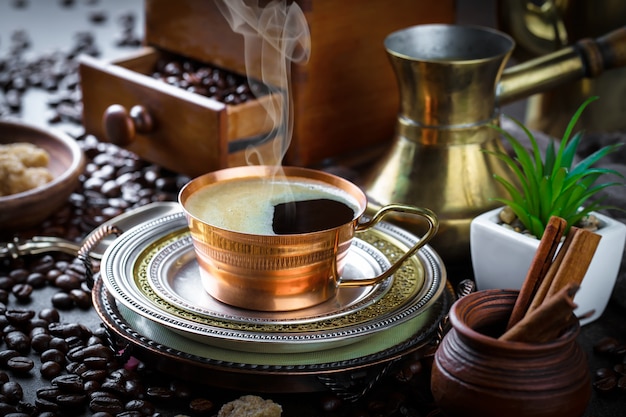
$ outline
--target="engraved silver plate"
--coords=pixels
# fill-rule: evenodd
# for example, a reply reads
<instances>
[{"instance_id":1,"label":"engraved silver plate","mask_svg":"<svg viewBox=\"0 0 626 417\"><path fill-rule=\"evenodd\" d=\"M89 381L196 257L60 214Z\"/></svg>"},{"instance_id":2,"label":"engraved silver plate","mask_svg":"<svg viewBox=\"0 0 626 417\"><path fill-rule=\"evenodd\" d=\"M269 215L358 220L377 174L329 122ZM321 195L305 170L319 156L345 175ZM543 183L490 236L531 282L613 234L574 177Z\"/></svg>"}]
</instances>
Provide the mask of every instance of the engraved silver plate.
<instances>
[{"instance_id":1,"label":"engraved silver plate","mask_svg":"<svg viewBox=\"0 0 626 417\"><path fill-rule=\"evenodd\" d=\"M339 288L336 296L321 304L308 308L298 310L281 312L270 312L242 309L221 302L210 296L203 288L197 262L190 235L186 234L179 239L173 240L153 257L147 268L149 284L157 295L176 307L204 316L237 322L263 324L276 324L305 323L322 320L326 320L353 313L378 301L387 293L392 283L392 277L377 286ZM386 257L371 245L359 239L355 239L348 256L343 276L347 278L372 277L378 275L391 266Z\"/></svg>"},{"instance_id":2,"label":"engraved silver plate","mask_svg":"<svg viewBox=\"0 0 626 417\"><path fill-rule=\"evenodd\" d=\"M152 265L157 265L156 270L176 274L179 268L167 264L171 262L191 262L182 255L190 251L181 250L164 264L157 260L167 248L189 246L186 220L182 213L176 213L139 225L123 234L106 250L101 263L101 277L107 289L116 300L131 310L152 322L170 329L186 337L214 346L242 351L279 353L288 352L306 352L343 346L360 341L383 330L410 321L417 324L419 318L438 298L444 290L446 278L440 257L427 245L401 266L390 282L348 298L348 312L343 305L335 313L331 307L321 311L320 316L329 316L319 321L314 313L305 313L299 317L268 317L267 313L258 312L241 316L231 307L224 309L213 309L211 314L199 313L193 308L183 308L155 291ZM395 226L382 222L373 228L358 235L361 248L372 247L373 251L364 250L354 256L355 262L381 253L390 263L417 242L417 237ZM158 279L163 284L172 279L166 275ZM376 269L378 262L368 258L368 263Z\"/></svg>"}]
</instances>

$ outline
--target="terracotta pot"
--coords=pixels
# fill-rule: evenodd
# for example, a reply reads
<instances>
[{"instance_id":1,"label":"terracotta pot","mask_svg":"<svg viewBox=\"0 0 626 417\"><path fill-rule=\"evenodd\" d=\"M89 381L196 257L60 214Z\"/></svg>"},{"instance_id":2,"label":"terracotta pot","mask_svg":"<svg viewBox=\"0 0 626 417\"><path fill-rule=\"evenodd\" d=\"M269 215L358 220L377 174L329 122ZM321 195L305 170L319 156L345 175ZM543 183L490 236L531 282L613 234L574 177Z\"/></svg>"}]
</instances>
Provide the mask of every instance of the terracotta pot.
<instances>
[{"instance_id":1,"label":"terracotta pot","mask_svg":"<svg viewBox=\"0 0 626 417\"><path fill-rule=\"evenodd\" d=\"M502 331L512 310L518 291L495 289L475 292L460 299L452 306L450 313L451 330L445 336L435 355L432 373L431 388L436 402L447 416L480 417L522 417L583 416L591 395L591 379L586 356L576 341L580 328L577 321L558 339L550 343L538 344L499 341L497 337Z\"/></svg>"}]
</instances>

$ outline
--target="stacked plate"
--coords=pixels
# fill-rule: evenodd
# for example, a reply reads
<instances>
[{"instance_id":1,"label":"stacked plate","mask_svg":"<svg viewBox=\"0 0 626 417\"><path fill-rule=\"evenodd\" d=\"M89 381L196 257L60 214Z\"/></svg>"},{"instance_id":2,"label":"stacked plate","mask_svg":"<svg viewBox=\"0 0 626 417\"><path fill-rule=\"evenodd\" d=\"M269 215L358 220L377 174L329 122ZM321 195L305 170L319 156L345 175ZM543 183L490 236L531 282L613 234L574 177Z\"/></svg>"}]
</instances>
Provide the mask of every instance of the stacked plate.
<instances>
[{"instance_id":1,"label":"stacked plate","mask_svg":"<svg viewBox=\"0 0 626 417\"><path fill-rule=\"evenodd\" d=\"M341 288L335 297L317 306L289 312L265 312L242 309L224 304L214 299L204 291L186 221L181 211L146 221L125 232L107 248L101 261L100 276L94 289L94 305L104 323L125 343L153 356L158 362L174 368L182 362L192 368L207 368L224 372L230 376L244 372L258 376L267 375L319 374L393 360L428 343L435 334L453 299L440 258L430 247L425 246L386 281L369 287ZM353 243L344 275L348 277L374 276L386 269L396 258L415 244L418 238L397 227L386 223L380 223L372 229L358 234ZM302 384L288 384L292 390L302 390ZM242 387L241 375L237 375L237 389ZM225 387L225 379L219 379L220 385Z\"/></svg>"}]
</instances>

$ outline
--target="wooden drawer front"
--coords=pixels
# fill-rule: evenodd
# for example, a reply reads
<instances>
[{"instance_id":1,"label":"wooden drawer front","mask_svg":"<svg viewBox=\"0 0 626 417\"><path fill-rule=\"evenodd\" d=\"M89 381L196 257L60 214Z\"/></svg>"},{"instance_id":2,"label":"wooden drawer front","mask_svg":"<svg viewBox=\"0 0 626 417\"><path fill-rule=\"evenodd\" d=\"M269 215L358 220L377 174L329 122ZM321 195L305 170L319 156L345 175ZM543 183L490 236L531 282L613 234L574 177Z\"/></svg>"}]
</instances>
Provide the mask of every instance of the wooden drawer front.
<instances>
[{"instance_id":1,"label":"wooden drawer front","mask_svg":"<svg viewBox=\"0 0 626 417\"><path fill-rule=\"evenodd\" d=\"M82 57L79 70L84 104L83 120L86 131L102 140L114 142L136 153L146 159L170 169L193 177L217 169L246 163L240 142L249 143L251 137L263 138L273 130L267 119L263 104L268 98L250 101L239 105L229 106L217 101L167 84L149 76L160 53L152 48L145 48L142 52L126 60L113 63L106 63L90 57ZM130 142L107 136L104 125L105 112L113 105L120 105L128 111L135 106L142 106L152 119L152 128L146 132L135 131ZM268 152L273 141L269 140L260 148L264 152ZM229 148L236 150L229 153Z\"/></svg>"}]
</instances>

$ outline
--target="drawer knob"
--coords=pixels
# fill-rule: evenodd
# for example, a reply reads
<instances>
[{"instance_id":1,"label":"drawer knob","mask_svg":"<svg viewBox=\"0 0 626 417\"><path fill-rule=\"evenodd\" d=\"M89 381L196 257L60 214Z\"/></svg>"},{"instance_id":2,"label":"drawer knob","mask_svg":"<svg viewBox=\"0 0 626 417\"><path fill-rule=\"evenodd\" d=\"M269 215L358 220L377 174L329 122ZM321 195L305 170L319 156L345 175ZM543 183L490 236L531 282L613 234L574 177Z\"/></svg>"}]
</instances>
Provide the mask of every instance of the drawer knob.
<instances>
[{"instance_id":1,"label":"drawer knob","mask_svg":"<svg viewBox=\"0 0 626 417\"><path fill-rule=\"evenodd\" d=\"M128 112L124 106L117 104L113 104L107 108L103 116L103 120L105 135L107 140L119 146L126 146L130 144L137 133L148 133L152 131L153 127L153 121L151 116L145 107L138 105L133 106Z\"/></svg>"}]
</instances>

